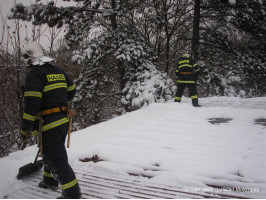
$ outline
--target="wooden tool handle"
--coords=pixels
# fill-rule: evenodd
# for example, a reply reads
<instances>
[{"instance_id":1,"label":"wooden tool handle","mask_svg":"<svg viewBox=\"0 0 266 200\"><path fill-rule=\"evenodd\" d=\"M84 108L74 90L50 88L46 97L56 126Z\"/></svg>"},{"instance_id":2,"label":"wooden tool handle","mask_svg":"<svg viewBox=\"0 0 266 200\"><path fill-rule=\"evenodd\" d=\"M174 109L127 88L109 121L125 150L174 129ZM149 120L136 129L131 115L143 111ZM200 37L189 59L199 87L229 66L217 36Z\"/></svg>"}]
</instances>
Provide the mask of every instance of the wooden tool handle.
<instances>
[{"instance_id":1,"label":"wooden tool handle","mask_svg":"<svg viewBox=\"0 0 266 200\"><path fill-rule=\"evenodd\" d=\"M70 138L72 123L72 118L73 117L69 118L69 126L68 133L67 144L67 148L71 147L70 146Z\"/></svg>"}]
</instances>

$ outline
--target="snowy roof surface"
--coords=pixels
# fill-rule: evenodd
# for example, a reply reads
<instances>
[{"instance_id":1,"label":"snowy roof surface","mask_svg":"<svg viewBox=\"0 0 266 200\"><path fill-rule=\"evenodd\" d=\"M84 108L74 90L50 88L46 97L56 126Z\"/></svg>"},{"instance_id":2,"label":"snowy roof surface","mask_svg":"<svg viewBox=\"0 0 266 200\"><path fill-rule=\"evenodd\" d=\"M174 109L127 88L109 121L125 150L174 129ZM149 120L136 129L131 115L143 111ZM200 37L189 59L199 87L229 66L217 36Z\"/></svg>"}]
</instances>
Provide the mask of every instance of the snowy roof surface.
<instances>
[{"instance_id":1,"label":"snowy roof surface","mask_svg":"<svg viewBox=\"0 0 266 200\"><path fill-rule=\"evenodd\" d=\"M183 98L181 104L172 102L164 103L155 103L143 109L123 115L114 119L71 133L71 145L68 150L69 161L71 166L81 172L91 171L111 176L124 177L141 181L177 186L192 190L197 189L215 188L239 189L236 191L247 197L258 198L266 198L266 129L264 120L266 119L266 97L242 99L238 97L212 97L210 98L199 98L202 108L193 108L189 98ZM7 157L0 159L0 197L3 197L18 188L23 186L23 182L16 180L18 168L33 161L37 150L37 146L33 146L11 154ZM80 159L90 160L94 155L103 161L97 162L81 162Z\"/></svg>"}]
</instances>

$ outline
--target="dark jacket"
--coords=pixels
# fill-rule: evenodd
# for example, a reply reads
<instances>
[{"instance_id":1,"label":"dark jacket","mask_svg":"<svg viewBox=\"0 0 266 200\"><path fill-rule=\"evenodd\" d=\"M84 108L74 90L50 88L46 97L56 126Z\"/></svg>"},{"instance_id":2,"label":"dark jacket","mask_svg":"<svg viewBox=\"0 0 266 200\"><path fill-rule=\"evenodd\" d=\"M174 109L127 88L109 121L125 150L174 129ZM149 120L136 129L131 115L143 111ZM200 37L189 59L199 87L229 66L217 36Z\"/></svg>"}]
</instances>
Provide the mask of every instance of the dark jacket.
<instances>
[{"instance_id":1,"label":"dark jacket","mask_svg":"<svg viewBox=\"0 0 266 200\"><path fill-rule=\"evenodd\" d=\"M46 64L39 66L31 66L30 70L26 77L24 99L24 110L22 122L22 131L32 131L32 135L37 135L38 123L36 119L38 112L57 107L67 106L68 102L72 99L76 91L75 86L64 71L55 66L46 63ZM43 128L43 132L50 130L63 124L68 123L67 112L59 112L43 116L44 121Z\"/></svg>"},{"instance_id":2,"label":"dark jacket","mask_svg":"<svg viewBox=\"0 0 266 200\"><path fill-rule=\"evenodd\" d=\"M194 61L194 60L190 58L185 58L183 57L179 59L177 66L176 72L177 82L180 83L195 83L197 78L198 77L196 77L199 72L200 68Z\"/></svg>"}]
</instances>

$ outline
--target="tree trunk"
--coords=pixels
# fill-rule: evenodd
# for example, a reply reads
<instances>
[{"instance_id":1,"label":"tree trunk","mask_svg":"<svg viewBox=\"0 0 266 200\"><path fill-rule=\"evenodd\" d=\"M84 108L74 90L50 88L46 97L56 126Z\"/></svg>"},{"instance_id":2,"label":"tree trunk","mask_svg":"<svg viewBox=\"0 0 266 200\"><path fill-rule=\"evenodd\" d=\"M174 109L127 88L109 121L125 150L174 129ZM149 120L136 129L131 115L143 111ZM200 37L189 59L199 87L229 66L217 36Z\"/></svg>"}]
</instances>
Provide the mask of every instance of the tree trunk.
<instances>
[{"instance_id":1,"label":"tree trunk","mask_svg":"<svg viewBox=\"0 0 266 200\"><path fill-rule=\"evenodd\" d=\"M197 61L198 60L198 56L199 40L199 32L200 16L200 7L201 1L199 0L195 0L194 8L193 25L193 32L192 41L192 45L191 49L193 58Z\"/></svg>"},{"instance_id":2,"label":"tree trunk","mask_svg":"<svg viewBox=\"0 0 266 200\"><path fill-rule=\"evenodd\" d=\"M165 66L166 64L165 71L168 75L169 73L169 61L170 55L169 57L170 51L170 41L171 37L169 33L168 26L168 15L167 17L168 10L167 5L167 1L164 1L163 4L163 13L164 25L166 37L166 59Z\"/></svg>"}]
</instances>

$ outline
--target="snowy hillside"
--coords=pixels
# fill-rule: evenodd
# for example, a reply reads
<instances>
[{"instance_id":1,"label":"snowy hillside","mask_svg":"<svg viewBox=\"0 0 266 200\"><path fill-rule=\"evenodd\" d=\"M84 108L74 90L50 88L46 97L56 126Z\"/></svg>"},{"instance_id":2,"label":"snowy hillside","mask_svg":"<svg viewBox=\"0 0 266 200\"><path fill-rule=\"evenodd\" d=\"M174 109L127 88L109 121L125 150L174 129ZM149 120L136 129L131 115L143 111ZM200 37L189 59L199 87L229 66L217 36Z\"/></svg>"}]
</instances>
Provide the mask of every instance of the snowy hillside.
<instances>
[{"instance_id":1,"label":"snowy hillside","mask_svg":"<svg viewBox=\"0 0 266 200\"><path fill-rule=\"evenodd\" d=\"M169 185L181 187L184 191L203 192L207 190L215 192L219 190L225 193L233 193L253 198L266 198L266 97L245 99L241 99L237 97L213 97L211 98L200 98L200 104L204 107L198 108L192 107L190 100L185 98L181 104L172 102L166 103L155 103L143 109L130 113L121 116L106 122L72 133L70 150L68 148L69 161L72 167L80 172L96 172L106 175L121 177L148 183ZM0 197L2 198L24 185L23 181L16 180L18 168L34 160L37 149L34 145L0 160ZM99 162L82 162L79 160L88 161L94 156L96 161L98 156Z\"/></svg>"}]
</instances>

